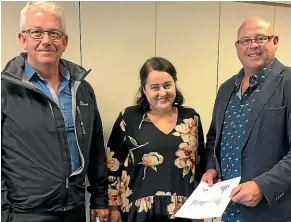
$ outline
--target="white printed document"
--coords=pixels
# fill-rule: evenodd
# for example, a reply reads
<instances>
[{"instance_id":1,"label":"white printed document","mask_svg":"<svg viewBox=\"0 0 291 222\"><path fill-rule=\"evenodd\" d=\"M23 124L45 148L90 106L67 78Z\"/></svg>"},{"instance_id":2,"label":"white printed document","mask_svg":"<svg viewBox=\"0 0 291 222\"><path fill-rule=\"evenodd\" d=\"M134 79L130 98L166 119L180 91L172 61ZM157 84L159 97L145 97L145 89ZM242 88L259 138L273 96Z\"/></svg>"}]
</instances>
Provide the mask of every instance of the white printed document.
<instances>
[{"instance_id":1,"label":"white printed document","mask_svg":"<svg viewBox=\"0 0 291 222\"><path fill-rule=\"evenodd\" d=\"M187 218L192 219L201 219L217 217L221 217L231 199L229 197L233 188L234 188L239 184L241 177L237 177L232 179L223 181L215 184L210 188L206 182L200 182L200 183L188 199L178 211L175 215L175 217Z\"/></svg>"}]
</instances>

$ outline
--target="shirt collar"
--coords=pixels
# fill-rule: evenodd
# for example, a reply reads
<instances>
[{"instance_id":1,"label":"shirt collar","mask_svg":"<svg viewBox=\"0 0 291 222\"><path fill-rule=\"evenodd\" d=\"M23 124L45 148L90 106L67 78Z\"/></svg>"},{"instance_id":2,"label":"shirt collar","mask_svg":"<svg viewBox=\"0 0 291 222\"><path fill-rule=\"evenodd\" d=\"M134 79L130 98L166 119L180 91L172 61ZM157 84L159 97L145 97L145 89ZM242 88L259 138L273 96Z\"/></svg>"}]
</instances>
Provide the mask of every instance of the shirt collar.
<instances>
[{"instance_id":1,"label":"shirt collar","mask_svg":"<svg viewBox=\"0 0 291 222\"><path fill-rule=\"evenodd\" d=\"M25 66L24 68L25 76L28 81L30 81L33 76L37 76L42 80L44 80L42 76L37 73L33 67L29 64L27 60L25 60ZM59 70L61 74L61 75L65 78L63 79L70 80L70 73L68 69L66 68L64 64L60 63L59 64Z\"/></svg>"},{"instance_id":2,"label":"shirt collar","mask_svg":"<svg viewBox=\"0 0 291 222\"><path fill-rule=\"evenodd\" d=\"M249 80L249 83L251 88L256 87L259 83L259 85L263 84L267 76L267 74L266 70L271 70L274 64L274 61L276 60L272 60L272 62L271 62L264 68L255 73L255 75L251 76ZM241 69L237 76L237 77L235 81L235 90L237 93L240 89L241 83L243 78L245 74L244 69Z\"/></svg>"},{"instance_id":3,"label":"shirt collar","mask_svg":"<svg viewBox=\"0 0 291 222\"><path fill-rule=\"evenodd\" d=\"M236 78L235 83L235 92L238 92L240 90L240 86L242 81L245 74L244 69L241 69Z\"/></svg>"},{"instance_id":4,"label":"shirt collar","mask_svg":"<svg viewBox=\"0 0 291 222\"><path fill-rule=\"evenodd\" d=\"M36 72L27 61L26 59L25 61L25 65L24 70L25 76L28 81L30 81L30 80L36 73Z\"/></svg>"},{"instance_id":5,"label":"shirt collar","mask_svg":"<svg viewBox=\"0 0 291 222\"><path fill-rule=\"evenodd\" d=\"M70 72L69 71L64 64L60 63L59 64L59 69L61 74L66 80L70 80Z\"/></svg>"}]
</instances>

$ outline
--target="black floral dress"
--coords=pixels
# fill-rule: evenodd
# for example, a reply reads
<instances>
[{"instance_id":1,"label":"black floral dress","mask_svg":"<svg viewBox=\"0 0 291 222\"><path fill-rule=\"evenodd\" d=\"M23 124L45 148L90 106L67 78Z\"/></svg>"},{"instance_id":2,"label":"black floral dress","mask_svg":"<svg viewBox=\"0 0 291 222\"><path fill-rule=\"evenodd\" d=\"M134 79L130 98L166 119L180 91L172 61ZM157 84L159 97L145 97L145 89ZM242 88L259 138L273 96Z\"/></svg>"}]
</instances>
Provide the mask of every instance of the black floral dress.
<instances>
[{"instance_id":1,"label":"black floral dress","mask_svg":"<svg viewBox=\"0 0 291 222\"><path fill-rule=\"evenodd\" d=\"M123 222L160 221L175 220L174 215L194 190L195 186L200 179L205 170L205 163L204 159L205 151L203 132L199 116L192 108L178 107L178 117L176 125L170 133L166 134L158 129L150 120L146 113L140 112L137 106L133 106L127 108L121 112L113 127L108 143L107 152L107 164L109 171L109 206L119 206Z\"/></svg>"}]
</instances>

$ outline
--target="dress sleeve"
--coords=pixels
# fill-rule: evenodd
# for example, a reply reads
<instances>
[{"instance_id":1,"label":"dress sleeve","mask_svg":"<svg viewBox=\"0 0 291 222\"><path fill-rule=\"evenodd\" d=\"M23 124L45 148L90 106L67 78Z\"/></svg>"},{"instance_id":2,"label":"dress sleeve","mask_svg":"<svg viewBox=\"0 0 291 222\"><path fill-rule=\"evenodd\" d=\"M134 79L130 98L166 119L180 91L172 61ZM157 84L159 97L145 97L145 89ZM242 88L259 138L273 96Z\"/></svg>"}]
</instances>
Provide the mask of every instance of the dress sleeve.
<instances>
[{"instance_id":1,"label":"dress sleeve","mask_svg":"<svg viewBox=\"0 0 291 222\"><path fill-rule=\"evenodd\" d=\"M122 193L121 186L121 181L122 169L126 158L128 154L128 152L124 146L124 143L126 139L126 130L127 126L123 118L123 112L121 112L118 117L114 124L109 138L108 143L106 150L107 162L107 166L109 173L109 183L108 192L109 206L121 206L122 202L121 193Z\"/></svg>"},{"instance_id":2,"label":"dress sleeve","mask_svg":"<svg viewBox=\"0 0 291 222\"><path fill-rule=\"evenodd\" d=\"M201 120L200 116L198 114L198 124L197 128L198 132L197 131L198 137L198 155L199 161L196 167L195 180L199 182L200 182L201 179L203 174L205 173L206 169L206 150L205 148L204 135Z\"/></svg>"}]
</instances>

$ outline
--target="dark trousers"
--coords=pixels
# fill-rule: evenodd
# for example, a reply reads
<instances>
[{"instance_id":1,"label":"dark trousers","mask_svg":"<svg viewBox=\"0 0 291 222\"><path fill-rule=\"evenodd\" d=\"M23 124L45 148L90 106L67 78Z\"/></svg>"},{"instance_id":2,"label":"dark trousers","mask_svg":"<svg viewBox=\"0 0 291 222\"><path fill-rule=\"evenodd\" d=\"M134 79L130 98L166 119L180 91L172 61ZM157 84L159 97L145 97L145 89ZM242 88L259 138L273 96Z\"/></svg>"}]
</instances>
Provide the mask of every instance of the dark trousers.
<instances>
[{"instance_id":1,"label":"dark trousers","mask_svg":"<svg viewBox=\"0 0 291 222\"><path fill-rule=\"evenodd\" d=\"M62 212L55 212L35 213L28 213L12 212L11 216L9 220L11 222L86 222L85 208L86 207L82 206L71 210Z\"/></svg>"}]
</instances>

